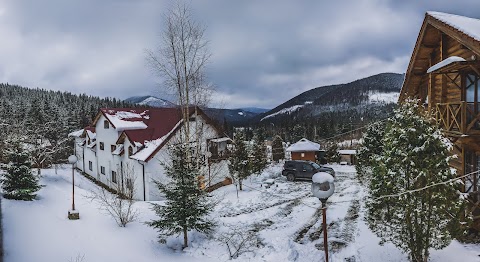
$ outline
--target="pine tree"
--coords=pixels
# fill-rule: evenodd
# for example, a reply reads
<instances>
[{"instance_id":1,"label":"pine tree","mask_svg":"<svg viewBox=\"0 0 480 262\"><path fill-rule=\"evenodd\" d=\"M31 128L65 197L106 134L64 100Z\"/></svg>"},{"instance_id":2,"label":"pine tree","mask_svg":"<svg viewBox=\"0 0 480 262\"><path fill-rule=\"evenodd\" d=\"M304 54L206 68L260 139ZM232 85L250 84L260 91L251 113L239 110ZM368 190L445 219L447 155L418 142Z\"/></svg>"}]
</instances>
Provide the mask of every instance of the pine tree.
<instances>
[{"instance_id":1,"label":"pine tree","mask_svg":"<svg viewBox=\"0 0 480 262\"><path fill-rule=\"evenodd\" d=\"M328 147L325 153L325 158L328 163L336 163L340 162L340 155L338 151L338 147L337 143L331 143Z\"/></svg>"},{"instance_id":2,"label":"pine tree","mask_svg":"<svg viewBox=\"0 0 480 262\"><path fill-rule=\"evenodd\" d=\"M357 156L358 162L356 166L357 174L364 180L363 178L367 178L367 176L371 175L372 167L378 159L379 155L383 152L383 145L382 140L384 136L385 128L385 122L375 122L370 125L367 129L363 137L363 141L361 146L358 151Z\"/></svg>"},{"instance_id":3,"label":"pine tree","mask_svg":"<svg viewBox=\"0 0 480 262\"><path fill-rule=\"evenodd\" d=\"M408 253L411 261L428 261L429 248L440 249L446 247L450 242L456 226L460 224L458 218L462 203L456 192L458 186L452 182L444 183L456 177L449 167L449 150L452 144L442 134L440 130L432 124L430 119L420 113L422 110L415 100L408 100L400 108L395 111L395 116L388 122L383 141L383 150L377 161L373 161L373 170L369 187L370 198L367 202L367 219L369 226L384 242L388 241ZM389 194L405 193L396 197L388 197ZM424 187L434 184L438 185L426 188ZM378 148L371 148L370 151L374 151Z\"/></svg>"},{"instance_id":4,"label":"pine tree","mask_svg":"<svg viewBox=\"0 0 480 262\"><path fill-rule=\"evenodd\" d=\"M274 139L272 143L272 155L273 161L277 161L276 162L285 158L285 153L283 145L283 141L281 137L277 135Z\"/></svg>"},{"instance_id":5,"label":"pine tree","mask_svg":"<svg viewBox=\"0 0 480 262\"><path fill-rule=\"evenodd\" d=\"M234 144L235 142L235 147L229 160L229 170L233 177L236 185L238 185L239 189L243 191L243 185L242 183L244 179L251 175L252 171L252 167L251 162L249 158L249 153L247 148L245 144L244 137L240 132L235 137Z\"/></svg>"},{"instance_id":6,"label":"pine tree","mask_svg":"<svg viewBox=\"0 0 480 262\"><path fill-rule=\"evenodd\" d=\"M251 161L252 173L256 174L260 174L265 168L267 165L267 157L266 152L265 139L262 132L261 131L256 133L255 140L252 151L252 157Z\"/></svg>"},{"instance_id":7,"label":"pine tree","mask_svg":"<svg viewBox=\"0 0 480 262\"><path fill-rule=\"evenodd\" d=\"M187 147L180 144L172 147L170 151L171 165L164 164L167 176L172 180L168 183L155 182L160 192L164 194L166 199L165 205L153 204L153 209L158 217L158 219L145 223L158 230L161 242L165 242L165 237L177 234L183 234L184 240L184 248L188 246L188 231L193 230L207 234L211 233L215 223L208 219L209 214L213 208L213 204L208 201L206 192L200 188L198 179L200 175L199 170L195 167L195 163L188 161Z\"/></svg>"},{"instance_id":8,"label":"pine tree","mask_svg":"<svg viewBox=\"0 0 480 262\"><path fill-rule=\"evenodd\" d=\"M24 150L18 140L10 143L12 147L7 154L7 158L9 163L3 166L6 172L0 179L2 186L5 198L10 199L32 201L36 196L35 192L37 192L41 187L38 183L38 177L32 174L31 169L31 163L29 154Z\"/></svg>"}]
</instances>

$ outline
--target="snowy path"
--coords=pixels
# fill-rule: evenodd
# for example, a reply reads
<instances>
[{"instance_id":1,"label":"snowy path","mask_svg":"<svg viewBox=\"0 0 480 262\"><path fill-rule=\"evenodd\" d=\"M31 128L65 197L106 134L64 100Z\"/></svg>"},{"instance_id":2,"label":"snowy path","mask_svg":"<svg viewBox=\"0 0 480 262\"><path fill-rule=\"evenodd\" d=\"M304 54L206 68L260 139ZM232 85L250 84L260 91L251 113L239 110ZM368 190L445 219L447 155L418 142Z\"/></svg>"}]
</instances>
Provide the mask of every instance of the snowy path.
<instances>
[{"instance_id":1,"label":"snowy path","mask_svg":"<svg viewBox=\"0 0 480 262\"><path fill-rule=\"evenodd\" d=\"M156 232L142 223L155 217L148 202L138 202L134 205L140 212L139 220L120 229L109 216L100 212L96 203L92 203L85 197L96 185L80 175L76 176L75 202L81 218L77 221L68 221L67 212L71 204L71 169L62 169L57 176L54 170L42 170L44 176L40 182L46 186L39 191L38 200L30 202L2 200L5 258L6 262L42 261L49 262L142 261L229 261L229 256L225 243L219 239L234 228L240 232L249 233L255 245L239 256L235 261L321 261L323 257L323 235L321 229L320 201L311 196L311 182L288 182L281 174L281 165L273 165L259 176L253 176L245 181L244 191L239 192L239 199L233 185L214 190L214 198L220 200L211 216L219 223L214 236L208 238L196 233L190 234L190 247L183 252L178 251L182 238L170 237L165 246L157 243ZM364 220L364 207L362 199L365 194L363 187L355 180L355 167L335 165L336 177L336 192L328 201L327 218L331 261L364 262L407 262L407 256L391 244L379 245L379 240L368 228ZM480 261L480 245L464 245L455 241L444 250L432 251L431 260L440 262L455 261L469 262ZM275 179L275 184L267 189L266 179Z\"/></svg>"}]
</instances>

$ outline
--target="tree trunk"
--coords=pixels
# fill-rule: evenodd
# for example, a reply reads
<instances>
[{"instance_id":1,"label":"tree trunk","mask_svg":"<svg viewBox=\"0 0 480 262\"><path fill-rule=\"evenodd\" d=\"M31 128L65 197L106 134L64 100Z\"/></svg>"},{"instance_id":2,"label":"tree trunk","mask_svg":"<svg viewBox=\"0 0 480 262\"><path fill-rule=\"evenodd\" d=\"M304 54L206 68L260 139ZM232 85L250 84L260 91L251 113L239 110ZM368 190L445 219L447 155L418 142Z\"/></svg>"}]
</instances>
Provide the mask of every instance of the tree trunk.
<instances>
[{"instance_id":1,"label":"tree trunk","mask_svg":"<svg viewBox=\"0 0 480 262\"><path fill-rule=\"evenodd\" d=\"M242 183L242 179L239 179L239 187L240 191L243 191Z\"/></svg>"},{"instance_id":2,"label":"tree trunk","mask_svg":"<svg viewBox=\"0 0 480 262\"><path fill-rule=\"evenodd\" d=\"M183 227L184 241L183 248L189 247L188 246L188 231L186 226Z\"/></svg>"}]
</instances>

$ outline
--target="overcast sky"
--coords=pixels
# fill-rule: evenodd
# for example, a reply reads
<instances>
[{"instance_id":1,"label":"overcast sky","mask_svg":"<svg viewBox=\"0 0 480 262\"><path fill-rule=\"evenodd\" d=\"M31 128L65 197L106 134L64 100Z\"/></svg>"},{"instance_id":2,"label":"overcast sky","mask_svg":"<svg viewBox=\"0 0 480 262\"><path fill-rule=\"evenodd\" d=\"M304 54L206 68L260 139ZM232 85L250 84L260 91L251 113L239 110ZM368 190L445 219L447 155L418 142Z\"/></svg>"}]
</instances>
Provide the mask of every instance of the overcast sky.
<instances>
[{"instance_id":1,"label":"overcast sky","mask_svg":"<svg viewBox=\"0 0 480 262\"><path fill-rule=\"evenodd\" d=\"M271 108L302 92L318 86L348 82L382 72L404 73L426 10L433 10L480 18L480 0L455 1L379 0L300 1L240 1L207 0L191 2L195 16L207 27L207 36L212 57L208 66L209 79L217 88L218 93L214 97L215 104L228 108L251 106ZM169 1L149 0L42 0L0 0L0 82L101 96L111 96L123 99L131 96L146 95L165 96L161 86L146 64L145 49L154 49L159 41L162 28L162 15L169 5Z\"/></svg>"}]
</instances>

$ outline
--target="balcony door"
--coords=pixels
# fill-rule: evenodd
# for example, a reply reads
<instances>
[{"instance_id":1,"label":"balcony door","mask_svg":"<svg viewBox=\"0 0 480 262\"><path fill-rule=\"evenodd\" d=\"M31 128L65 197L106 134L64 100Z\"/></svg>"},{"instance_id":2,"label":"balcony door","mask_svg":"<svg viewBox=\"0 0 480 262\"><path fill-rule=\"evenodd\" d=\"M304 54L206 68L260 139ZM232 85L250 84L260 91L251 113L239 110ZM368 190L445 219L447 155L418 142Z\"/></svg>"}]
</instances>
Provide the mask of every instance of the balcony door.
<instances>
[{"instance_id":1,"label":"balcony door","mask_svg":"<svg viewBox=\"0 0 480 262\"><path fill-rule=\"evenodd\" d=\"M467 103L467 122L468 120L467 126L469 126L472 122L476 122L471 126L475 129L480 129L480 120L478 119L480 111L480 84L479 86L480 79L478 75L469 73L465 75L465 100Z\"/></svg>"}]
</instances>

